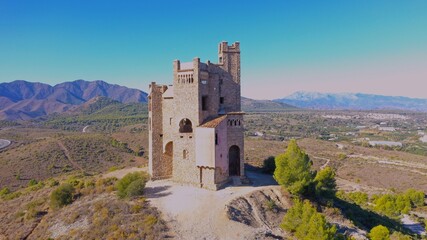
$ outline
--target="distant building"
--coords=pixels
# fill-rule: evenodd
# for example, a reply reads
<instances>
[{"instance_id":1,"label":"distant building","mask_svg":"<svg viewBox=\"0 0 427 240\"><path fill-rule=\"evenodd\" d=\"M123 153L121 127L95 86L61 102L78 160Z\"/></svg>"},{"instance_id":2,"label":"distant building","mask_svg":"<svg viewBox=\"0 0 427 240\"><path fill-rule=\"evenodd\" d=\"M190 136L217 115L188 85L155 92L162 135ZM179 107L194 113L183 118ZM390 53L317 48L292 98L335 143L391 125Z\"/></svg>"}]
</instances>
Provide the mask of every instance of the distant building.
<instances>
[{"instance_id":1,"label":"distant building","mask_svg":"<svg viewBox=\"0 0 427 240\"><path fill-rule=\"evenodd\" d=\"M372 146L382 146L397 147L401 147L402 145L403 144L399 142L387 141L369 141L369 144Z\"/></svg>"},{"instance_id":2,"label":"distant building","mask_svg":"<svg viewBox=\"0 0 427 240\"><path fill-rule=\"evenodd\" d=\"M154 180L170 178L175 181L215 190L229 181L233 176L244 177L244 166L243 113L241 109L240 64L240 46L237 41L230 46L225 42L220 42L218 51L219 57L218 63L202 63L199 58L194 58L192 62L182 62L175 60L173 64L173 85L158 85L154 82L150 84L149 91L149 172Z\"/></svg>"},{"instance_id":3,"label":"distant building","mask_svg":"<svg viewBox=\"0 0 427 240\"><path fill-rule=\"evenodd\" d=\"M379 127L378 129L381 131L385 131L392 132L396 131L396 128L392 127Z\"/></svg>"}]
</instances>

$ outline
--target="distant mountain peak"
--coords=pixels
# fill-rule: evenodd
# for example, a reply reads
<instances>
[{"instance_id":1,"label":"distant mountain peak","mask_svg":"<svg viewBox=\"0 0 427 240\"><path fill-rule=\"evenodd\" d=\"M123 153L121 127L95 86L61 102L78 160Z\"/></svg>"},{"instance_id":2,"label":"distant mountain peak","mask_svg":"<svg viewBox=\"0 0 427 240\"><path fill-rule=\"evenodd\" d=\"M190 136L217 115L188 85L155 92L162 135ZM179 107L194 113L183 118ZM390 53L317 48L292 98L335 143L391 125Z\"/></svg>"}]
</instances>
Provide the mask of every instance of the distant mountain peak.
<instances>
[{"instance_id":1,"label":"distant mountain peak","mask_svg":"<svg viewBox=\"0 0 427 240\"><path fill-rule=\"evenodd\" d=\"M147 93L137 89L133 89L114 84L110 84L102 80L88 81L81 79L73 81L60 83L53 86L47 84L35 82L31 82L24 80L17 80L7 83L0 83L0 119L17 120L24 120L57 112L61 113L74 106L79 105L99 96L109 98L123 103L140 102L147 102Z\"/></svg>"},{"instance_id":2,"label":"distant mountain peak","mask_svg":"<svg viewBox=\"0 0 427 240\"><path fill-rule=\"evenodd\" d=\"M360 110L374 110L385 109L421 111L427 112L427 99L420 99L397 96L388 96L360 93L326 93L314 92L298 91L284 98L273 100L276 102L286 103L297 107L313 109L337 109Z\"/></svg>"}]
</instances>

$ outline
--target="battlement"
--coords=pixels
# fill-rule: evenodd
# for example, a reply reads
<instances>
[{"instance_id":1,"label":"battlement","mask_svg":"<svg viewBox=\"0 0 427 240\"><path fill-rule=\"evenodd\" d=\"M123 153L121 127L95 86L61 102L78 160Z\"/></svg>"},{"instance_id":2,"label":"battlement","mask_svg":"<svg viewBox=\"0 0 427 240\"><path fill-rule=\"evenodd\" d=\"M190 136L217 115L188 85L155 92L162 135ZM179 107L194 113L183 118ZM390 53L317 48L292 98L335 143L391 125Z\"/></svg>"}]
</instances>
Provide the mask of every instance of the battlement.
<instances>
[{"instance_id":1,"label":"battlement","mask_svg":"<svg viewBox=\"0 0 427 240\"><path fill-rule=\"evenodd\" d=\"M240 53L240 44L239 42L235 42L231 45L229 47L228 42L224 41L219 44L219 49L218 53L229 52L236 52Z\"/></svg>"}]
</instances>

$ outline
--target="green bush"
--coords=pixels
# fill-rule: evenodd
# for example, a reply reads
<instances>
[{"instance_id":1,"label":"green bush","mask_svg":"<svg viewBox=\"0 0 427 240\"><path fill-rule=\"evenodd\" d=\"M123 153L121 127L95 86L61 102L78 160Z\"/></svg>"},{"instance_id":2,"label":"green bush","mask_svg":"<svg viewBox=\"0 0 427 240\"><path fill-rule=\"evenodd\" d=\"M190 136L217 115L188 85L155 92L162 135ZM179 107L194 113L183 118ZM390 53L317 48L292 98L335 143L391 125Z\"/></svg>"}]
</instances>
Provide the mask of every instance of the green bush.
<instances>
[{"instance_id":1,"label":"green bush","mask_svg":"<svg viewBox=\"0 0 427 240\"><path fill-rule=\"evenodd\" d=\"M333 169L328 166L323 169L318 172L317 172L316 176L314 180L315 186L315 191L317 196L332 197L334 196L336 192L336 188L335 173Z\"/></svg>"},{"instance_id":2,"label":"green bush","mask_svg":"<svg viewBox=\"0 0 427 240\"><path fill-rule=\"evenodd\" d=\"M405 235L402 233L395 231L392 235L391 233L390 239L393 240L410 240L413 238L409 237L411 236Z\"/></svg>"},{"instance_id":3,"label":"green bush","mask_svg":"<svg viewBox=\"0 0 427 240\"><path fill-rule=\"evenodd\" d=\"M38 183L37 180L33 179L31 179L28 184L29 187L36 185Z\"/></svg>"},{"instance_id":4,"label":"green bush","mask_svg":"<svg viewBox=\"0 0 427 240\"><path fill-rule=\"evenodd\" d=\"M419 207L424 206L424 202L425 194L423 191L417 191L414 189L408 189L404 194L410 201L413 207Z\"/></svg>"},{"instance_id":5,"label":"green bush","mask_svg":"<svg viewBox=\"0 0 427 240\"><path fill-rule=\"evenodd\" d=\"M373 201L374 205L374 210L377 212L392 218L396 218L401 214L408 214L411 208L411 204L408 198L404 196L400 195L392 194L385 194L378 197Z\"/></svg>"},{"instance_id":6,"label":"green bush","mask_svg":"<svg viewBox=\"0 0 427 240\"><path fill-rule=\"evenodd\" d=\"M50 204L53 209L57 209L69 204L71 204L73 200L73 195L75 190L73 186L72 185L68 183L63 183L65 184L60 185L56 190L52 191L50 198Z\"/></svg>"},{"instance_id":7,"label":"green bush","mask_svg":"<svg viewBox=\"0 0 427 240\"><path fill-rule=\"evenodd\" d=\"M273 174L276 168L275 161L275 157L273 156L271 156L269 157L263 161L263 165L262 170L263 172L269 174Z\"/></svg>"},{"instance_id":8,"label":"green bush","mask_svg":"<svg viewBox=\"0 0 427 240\"><path fill-rule=\"evenodd\" d=\"M269 200L267 200L266 203L266 207L268 211L277 211L278 206L277 205L275 201L271 199Z\"/></svg>"},{"instance_id":9,"label":"green bush","mask_svg":"<svg viewBox=\"0 0 427 240\"><path fill-rule=\"evenodd\" d=\"M6 187L5 187L1 190L0 191L0 197L2 197L10 193L10 189Z\"/></svg>"},{"instance_id":10,"label":"green bush","mask_svg":"<svg viewBox=\"0 0 427 240\"><path fill-rule=\"evenodd\" d=\"M375 227L371 229L371 230L369 233L369 238L372 240L390 240L390 234L389 230L385 227L381 225L379 225Z\"/></svg>"},{"instance_id":11,"label":"green bush","mask_svg":"<svg viewBox=\"0 0 427 240\"><path fill-rule=\"evenodd\" d=\"M356 192L352 192L348 194L349 197L351 201L361 206L365 206L368 202L369 199L368 194L363 192L358 191Z\"/></svg>"},{"instance_id":12,"label":"green bush","mask_svg":"<svg viewBox=\"0 0 427 240\"><path fill-rule=\"evenodd\" d=\"M143 193L144 187L145 189L146 180L140 179L138 179L130 183L126 190L126 196L130 198L138 196L141 196Z\"/></svg>"},{"instance_id":13,"label":"green bush","mask_svg":"<svg viewBox=\"0 0 427 240\"><path fill-rule=\"evenodd\" d=\"M417 191L413 189L408 189L405 193L397 194L391 194L377 195L373 196L374 210L380 213L389 217L395 218L402 214L408 214L411 209L415 207L419 207L424 205L424 192L420 191Z\"/></svg>"},{"instance_id":14,"label":"green bush","mask_svg":"<svg viewBox=\"0 0 427 240\"><path fill-rule=\"evenodd\" d=\"M297 199L292 207L288 211L284 217L282 222L280 226L285 230L290 232L295 235L296 239L309 239L330 240L335 239L335 235L337 230L335 226L333 226L327 222L324 216L320 212L319 214L307 199L303 202Z\"/></svg>"},{"instance_id":15,"label":"green bush","mask_svg":"<svg viewBox=\"0 0 427 240\"><path fill-rule=\"evenodd\" d=\"M116 185L117 191L117 195L121 198L129 198L142 195L145 187L146 182L149 180L149 176L147 173L143 172L132 172L134 173L129 173L124 176L121 180L117 181Z\"/></svg>"},{"instance_id":16,"label":"green bush","mask_svg":"<svg viewBox=\"0 0 427 240\"><path fill-rule=\"evenodd\" d=\"M312 184L314 176L313 172L310 170L312 163L309 158L307 154L299 148L295 140L293 138L289 143L289 144L285 153L279 155L275 158L275 162L276 168L274 172L274 177L277 182L282 186L288 190L292 194L297 194L301 195L305 193L308 189L308 187Z\"/></svg>"}]
</instances>

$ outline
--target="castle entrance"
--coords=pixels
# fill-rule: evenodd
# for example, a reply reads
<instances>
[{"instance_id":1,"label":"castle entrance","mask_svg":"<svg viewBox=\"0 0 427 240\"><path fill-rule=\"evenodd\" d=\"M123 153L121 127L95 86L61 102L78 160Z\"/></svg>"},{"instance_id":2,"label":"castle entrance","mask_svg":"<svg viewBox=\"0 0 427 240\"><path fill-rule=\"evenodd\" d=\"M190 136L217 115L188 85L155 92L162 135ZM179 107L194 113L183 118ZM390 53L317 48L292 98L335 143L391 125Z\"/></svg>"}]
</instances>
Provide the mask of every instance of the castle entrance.
<instances>
[{"instance_id":1,"label":"castle entrance","mask_svg":"<svg viewBox=\"0 0 427 240\"><path fill-rule=\"evenodd\" d=\"M170 177L172 176L173 156L173 142L171 141L167 143L165 147L165 151L163 155L163 163L162 165L164 177Z\"/></svg>"},{"instance_id":2,"label":"castle entrance","mask_svg":"<svg viewBox=\"0 0 427 240\"><path fill-rule=\"evenodd\" d=\"M229 155L229 176L240 176L240 149L238 146L234 145L230 147L228 157Z\"/></svg>"}]
</instances>

